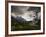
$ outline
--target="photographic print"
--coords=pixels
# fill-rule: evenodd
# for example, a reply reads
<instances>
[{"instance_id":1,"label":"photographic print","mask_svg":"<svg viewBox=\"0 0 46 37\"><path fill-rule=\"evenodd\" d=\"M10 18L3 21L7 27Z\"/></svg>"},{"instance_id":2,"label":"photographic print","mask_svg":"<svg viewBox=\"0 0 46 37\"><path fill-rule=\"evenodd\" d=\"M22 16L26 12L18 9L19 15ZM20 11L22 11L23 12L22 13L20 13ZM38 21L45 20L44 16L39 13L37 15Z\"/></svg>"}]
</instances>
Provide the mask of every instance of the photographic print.
<instances>
[{"instance_id":1,"label":"photographic print","mask_svg":"<svg viewBox=\"0 0 46 37\"><path fill-rule=\"evenodd\" d=\"M40 20L41 16L41 7L37 7L29 6L11 6L11 31L16 31L29 30L40 30L41 29L40 26L41 18Z\"/></svg>"},{"instance_id":2,"label":"photographic print","mask_svg":"<svg viewBox=\"0 0 46 37\"><path fill-rule=\"evenodd\" d=\"M33 34L43 34L44 32L44 21L43 23L44 19L44 14L43 16L44 12L44 9L43 11L44 7L44 5L43 7L44 3L35 3L23 2L8 2L8 34L11 35L25 35L30 34L28 35Z\"/></svg>"}]
</instances>

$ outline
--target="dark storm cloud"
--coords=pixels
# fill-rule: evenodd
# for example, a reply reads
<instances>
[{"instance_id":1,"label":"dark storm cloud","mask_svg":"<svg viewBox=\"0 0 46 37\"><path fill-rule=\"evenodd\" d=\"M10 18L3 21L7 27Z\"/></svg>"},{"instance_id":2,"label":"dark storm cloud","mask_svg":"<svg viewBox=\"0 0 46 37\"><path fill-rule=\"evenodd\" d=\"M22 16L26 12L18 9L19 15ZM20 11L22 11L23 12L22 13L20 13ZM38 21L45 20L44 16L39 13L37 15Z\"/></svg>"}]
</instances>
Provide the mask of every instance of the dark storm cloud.
<instances>
[{"instance_id":1,"label":"dark storm cloud","mask_svg":"<svg viewBox=\"0 0 46 37\"><path fill-rule=\"evenodd\" d=\"M41 8L39 7L29 7L28 11L32 11L39 12L41 11Z\"/></svg>"},{"instance_id":2,"label":"dark storm cloud","mask_svg":"<svg viewBox=\"0 0 46 37\"><path fill-rule=\"evenodd\" d=\"M20 14L24 14L22 12L18 7L19 6L11 6L11 12L16 14L16 15Z\"/></svg>"},{"instance_id":3,"label":"dark storm cloud","mask_svg":"<svg viewBox=\"0 0 46 37\"><path fill-rule=\"evenodd\" d=\"M11 12L14 12L16 14L23 14L23 11L20 9L24 8L20 6L11 6Z\"/></svg>"},{"instance_id":4,"label":"dark storm cloud","mask_svg":"<svg viewBox=\"0 0 46 37\"><path fill-rule=\"evenodd\" d=\"M31 11L40 12L41 10L41 8L40 7L36 7L24 6L11 6L11 10L12 14L13 12L17 15L22 14L24 14L24 12L26 12L29 11L27 12Z\"/></svg>"}]
</instances>

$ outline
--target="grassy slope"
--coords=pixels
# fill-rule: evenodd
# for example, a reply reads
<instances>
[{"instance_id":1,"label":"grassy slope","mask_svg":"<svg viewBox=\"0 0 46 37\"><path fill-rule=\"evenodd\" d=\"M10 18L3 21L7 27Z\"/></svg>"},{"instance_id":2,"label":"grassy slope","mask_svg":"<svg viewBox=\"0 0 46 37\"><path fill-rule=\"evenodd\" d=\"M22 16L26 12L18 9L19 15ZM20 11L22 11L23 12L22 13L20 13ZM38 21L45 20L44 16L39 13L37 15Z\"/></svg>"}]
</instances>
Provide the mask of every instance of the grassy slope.
<instances>
[{"instance_id":1,"label":"grassy slope","mask_svg":"<svg viewBox=\"0 0 46 37\"><path fill-rule=\"evenodd\" d=\"M11 22L11 29L12 31L23 30L39 30L40 28L40 21L39 21L34 25L33 25L30 23L19 23L12 19Z\"/></svg>"}]
</instances>

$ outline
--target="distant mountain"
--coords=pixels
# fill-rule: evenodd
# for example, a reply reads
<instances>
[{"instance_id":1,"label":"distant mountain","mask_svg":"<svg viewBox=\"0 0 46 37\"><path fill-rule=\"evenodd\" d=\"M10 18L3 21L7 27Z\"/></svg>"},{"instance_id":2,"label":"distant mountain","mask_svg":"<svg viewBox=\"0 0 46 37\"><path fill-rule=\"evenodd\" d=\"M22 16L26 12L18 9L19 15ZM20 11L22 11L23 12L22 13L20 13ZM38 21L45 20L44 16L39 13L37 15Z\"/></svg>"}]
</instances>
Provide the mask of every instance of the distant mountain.
<instances>
[{"instance_id":1,"label":"distant mountain","mask_svg":"<svg viewBox=\"0 0 46 37\"><path fill-rule=\"evenodd\" d=\"M32 21L27 21L23 18L20 16L21 17L17 16L16 18L12 17L12 19L16 20L16 22L21 23L30 23Z\"/></svg>"},{"instance_id":2,"label":"distant mountain","mask_svg":"<svg viewBox=\"0 0 46 37\"><path fill-rule=\"evenodd\" d=\"M24 18L18 16L14 19L16 19L16 21L22 23L26 21Z\"/></svg>"}]
</instances>

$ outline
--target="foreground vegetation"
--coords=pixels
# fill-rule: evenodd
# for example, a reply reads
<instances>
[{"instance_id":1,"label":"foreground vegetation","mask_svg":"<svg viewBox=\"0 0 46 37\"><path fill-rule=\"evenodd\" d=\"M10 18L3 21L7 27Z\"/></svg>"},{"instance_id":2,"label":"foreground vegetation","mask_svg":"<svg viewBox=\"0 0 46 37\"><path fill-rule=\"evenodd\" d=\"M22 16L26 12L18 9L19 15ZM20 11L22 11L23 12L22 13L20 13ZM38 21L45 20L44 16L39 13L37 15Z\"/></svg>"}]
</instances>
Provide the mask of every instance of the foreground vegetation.
<instances>
[{"instance_id":1,"label":"foreground vegetation","mask_svg":"<svg viewBox=\"0 0 46 37\"><path fill-rule=\"evenodd\" d=\"M22 30L20 31L25 30L39 30L40 28L40 21L39 19L37 23L34 24L36 25L32 25L30 21L30 23L21 23L17 22L14 18L14 21L12 18L11 23L11 31L17 31Z\"/></svg>"}]
</instances>

